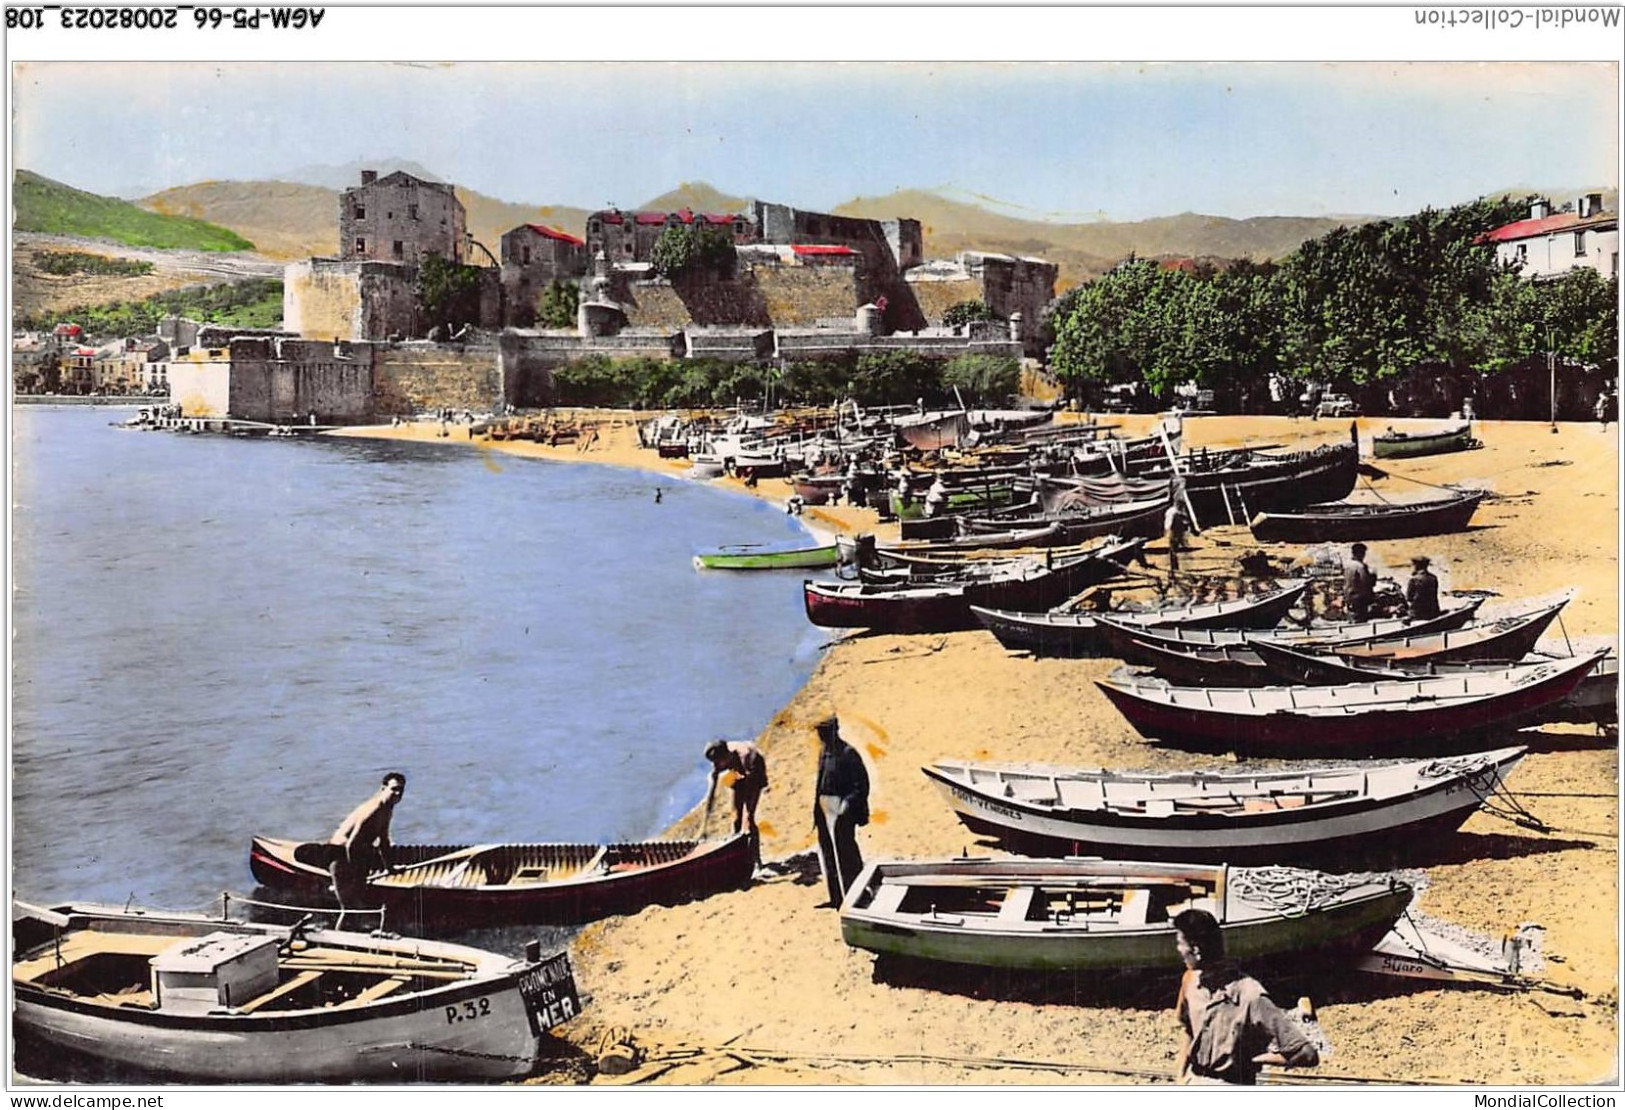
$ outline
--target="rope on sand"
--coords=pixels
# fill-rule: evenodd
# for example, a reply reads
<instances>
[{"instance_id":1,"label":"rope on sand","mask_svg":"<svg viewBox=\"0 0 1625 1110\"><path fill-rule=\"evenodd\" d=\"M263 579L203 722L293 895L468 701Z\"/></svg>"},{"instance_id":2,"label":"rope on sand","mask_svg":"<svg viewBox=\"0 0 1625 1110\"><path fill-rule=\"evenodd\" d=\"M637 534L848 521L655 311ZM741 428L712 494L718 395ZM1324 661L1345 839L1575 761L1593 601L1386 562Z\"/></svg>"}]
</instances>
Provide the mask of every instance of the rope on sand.
<instances>
[{"instance_id":1,"label":"rope on sand","mask_svg":"<svg viewBox=\"0 0 1625 1110\"><path fill-rule=\"evenodd\" d=\"M646 1074L626 1077L633 1082L647 1082L690 1061L697 1062L707 1058L731 1058L749 1067L767 1063L818 1065L935 1065L976 1069L1049 1071L1064 1074L1096 1075L1174 1083L1177 1079L1172 1071L1008 1057L912 1053L890 1055L822 1053L730 1046L682 1045L646 1055ZM1268 1084L1393 1084L1394 1079L1321 1072L1292 1072L1289 1079L1281 1069L1268 1069L1261 1078ZM1404 1085L1458 1085L1467 1081L1441 1079L1405 1079Z\"/></svg>"}]
</instances>

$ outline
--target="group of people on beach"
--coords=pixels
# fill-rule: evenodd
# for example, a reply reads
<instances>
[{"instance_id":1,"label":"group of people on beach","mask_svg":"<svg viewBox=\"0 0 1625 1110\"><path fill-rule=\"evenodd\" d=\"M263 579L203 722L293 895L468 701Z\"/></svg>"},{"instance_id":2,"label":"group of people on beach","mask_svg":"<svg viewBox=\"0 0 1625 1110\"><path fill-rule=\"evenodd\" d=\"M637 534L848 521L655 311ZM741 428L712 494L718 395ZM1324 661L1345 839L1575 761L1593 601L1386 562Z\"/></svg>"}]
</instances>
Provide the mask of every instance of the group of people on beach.
<instances>
[{"instance_id":1,"label":"group of people on beach","mask_svg":"<svg viewBox=\"0 0 1625 1110\"><path fill-rule=\"evenodd\" d=\"M1178 1081L1189 1084L1254 1084L1262 1066L1313 1066L1319 1055L1302 1028L1271 1000L1263 985L1226 959L1222 932L1214 915L1200 909L1187 909L1174 918L1175 948L1185 966L1175 1008L1184 1034L1175 1069ZM869 822L870 779L862 755L841 736L839 718L832 712L813 725L820 745L812 816L828 898L819 908L839 908L864 865L855 830ZM329 874L340 909L338 928L349 913L364 913L366 885L371 876L392 871L390 820L405 791L405 775L393 770L383 777L379 789L350 812L330 838ZM723 774L732 774L733 832L749 834L761 869L757 808L769 781L766 758L754 742L716 740L706 746L703 757L712 765L706 804L707 817Z\"/></svg>"},{"instance_id":2,"label":"group of people on beach","mask_svg":"<svg viewBox=\"0 0 1625 1110\"><path fill-rule=\"evenodd\" d=\"M1343 563L1343 589L1348 618L1354 621L1364 621L1372 618L1377 579L1375 572L1365 561L1367 546L1356 541L1350 548L1350 557ZM1424 554L1411 557L1412 571L1406 583L1404 593L1406 612L1411 619L1424 620L1440 616L1439 581L1430 569L1430 558Z\"/></svg>"}]
</instances>

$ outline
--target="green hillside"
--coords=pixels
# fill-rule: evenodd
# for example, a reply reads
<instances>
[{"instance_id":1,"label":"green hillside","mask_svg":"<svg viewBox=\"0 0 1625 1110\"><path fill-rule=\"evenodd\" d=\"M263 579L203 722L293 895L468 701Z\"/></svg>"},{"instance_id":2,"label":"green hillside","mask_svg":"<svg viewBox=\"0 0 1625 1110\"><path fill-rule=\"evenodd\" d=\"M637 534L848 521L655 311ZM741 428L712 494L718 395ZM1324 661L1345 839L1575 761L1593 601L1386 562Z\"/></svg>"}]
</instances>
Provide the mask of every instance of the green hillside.
<instances>
[{"instance_id":1,"label":"green hillside","mask_svg":"<svg viewBox=\"0 0 1625 1110\"><path fill-rule=\"evenodd\" d=\"M84 192L20 169L14 177L14 231L64 235L109 240L130 246L211 251L253 251L254 244L225 228L198 219L157 214L120 200Z\"/></svg>"}]
</instances>

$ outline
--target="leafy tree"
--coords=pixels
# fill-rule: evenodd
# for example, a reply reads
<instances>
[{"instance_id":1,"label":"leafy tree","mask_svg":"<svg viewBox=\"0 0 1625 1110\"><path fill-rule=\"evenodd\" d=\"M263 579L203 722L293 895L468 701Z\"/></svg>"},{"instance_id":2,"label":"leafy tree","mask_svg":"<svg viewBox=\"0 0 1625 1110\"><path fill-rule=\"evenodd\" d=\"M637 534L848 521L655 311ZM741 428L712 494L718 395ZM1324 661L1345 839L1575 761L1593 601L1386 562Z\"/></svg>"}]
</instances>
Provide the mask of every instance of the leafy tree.
<instances>
[{"instance_id":1,"label":"leafy tree","mask_svg":"<svg viewBox=\"0 0 1625 1110\"><path fill-rule=\"evenodd\" d=\"M987 405L997 405L1015 394L1019 387L1021 366L1014 357L970 354L951 359L942 369L942 386L947 390L957 389L968 400Z\"/></svg>"},{"instance_id":2,"label":"leafy tree","mask_svg":"<svg viewBox=\"0 0 1625 1110\"><path fill-rule=\"evenodd\" d=\"M940 364L936 361L911 350L890 350L860 355L857 360L853 385L854 396L861 404L892 404L911 403L920 398L942 396Z\"/></svg>"},{"instance_id":3,"label":"leafy tree","mask_svg":"<svg viewBox=\"0 0 1625 1110\"><path fill-rule=\"evenodd\" d=\"M568 282L554 279L543 291L538 299L536 310L536 326L540 328L562 329L576 327L580 298L580 285L575 282Z\"/></svg>"},{"instance_id":4,"label":"leafy tree","mask_svg":"<svg viewBox=\"0 0 1625 1110\"><path fill-rule=\"evenodd\" d=\"M662 231L651 250L650 262L655 272L672 280L705 272L721 275L731 273L735 262L736 251L730 237L708 226L696 227L690 223L671 226Z\"/></svg>"},{"instance_id":5,"label":"leafy tree","mask_svg":"<svg viewBox=\"0 0 1625 1110\"><path fill-rule=\"evenodd\" d=\"M946 327L959 327L975 321L987 321L1000 319L981 299L972 299L951 305L943 314L942 325Z\"/></svg>"},{"instance_id":6,"label":"leafy tree","mask_svg":"<svg viewBox=\"0 0 1625 1110\"><path fill-rule=\"evenodd\" d=\"M416 291L418 305L430 327L441 326L453 333L465 325L477 322L480 308L479 268L449 261L436 254L428 254L419 267Z\"/></svg>"}]
</instances>

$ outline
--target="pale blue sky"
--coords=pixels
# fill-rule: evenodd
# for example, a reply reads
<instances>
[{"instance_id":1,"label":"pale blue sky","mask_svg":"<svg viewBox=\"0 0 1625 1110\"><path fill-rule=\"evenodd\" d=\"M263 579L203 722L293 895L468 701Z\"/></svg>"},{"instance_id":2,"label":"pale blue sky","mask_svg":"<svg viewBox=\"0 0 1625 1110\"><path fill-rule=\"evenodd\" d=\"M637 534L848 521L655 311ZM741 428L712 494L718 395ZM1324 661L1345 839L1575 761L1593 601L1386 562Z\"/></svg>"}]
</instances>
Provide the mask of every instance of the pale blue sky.
<instances>
[{"instance_id":1,"label":"pale blue sky","mask_svg":"<svg viewBox=\"0 0 1625 1110\"><path fill-rule=\"evenodd\" d=\"M1220 216L1402 214L1516 186L1555 189L1618 186L1618 66L1599 63L776 63L125 63L103 59L96 63L27 63L13 68L13 164L95 193L150 191L212 179L287 179L301 167L398 158L419 163L442 178L512 203L634 206L685 181L705 181L726 192L818 209L907 187L936 188L1028 218L1132 220L1191 211Z\"/></svg>"}]
</instances>

